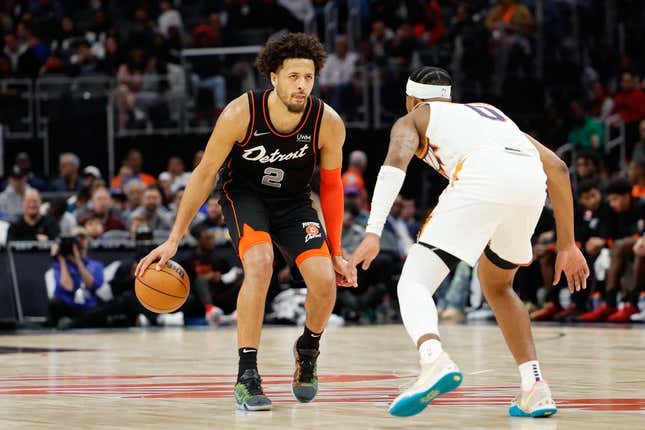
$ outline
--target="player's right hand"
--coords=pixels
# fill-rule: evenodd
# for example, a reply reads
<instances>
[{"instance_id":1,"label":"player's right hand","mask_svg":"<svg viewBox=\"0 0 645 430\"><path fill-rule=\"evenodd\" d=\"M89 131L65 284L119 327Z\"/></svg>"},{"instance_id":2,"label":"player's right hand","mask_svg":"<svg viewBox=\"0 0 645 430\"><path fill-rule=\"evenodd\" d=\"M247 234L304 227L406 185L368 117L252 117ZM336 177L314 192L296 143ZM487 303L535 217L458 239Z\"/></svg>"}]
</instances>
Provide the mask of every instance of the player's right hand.
<instances>
[{"instance_id":1,"label":"player's right hand","mask_svg":"<svg viewBox=\"0 0 645 430\"><path fill-rule=\"evenodd\" d=\"M556 257L555 268L555 273L553 285L557 285L560 280L562 272L565 274L570 292L579 291L586 288L586 280L590 274L589 269L585 259L581 251L574 244L569 247L559 250Z\"/></svg>"},{"instance_id":2,"label":"player's right hand","mask_svg":"<svg viewBox=\"0 0 645 430\"><path fill-rule=\"evenodd\" d=\"M362 263L362 269L367 270L380 251L380 238L378 235L371 233L367 233L355 251L350 260L350 264L354 267L357 265Z\"/></svg>"},{"instance_id":3,"label":"player's right hand","mask_svg":"<svg viewBox=\"0 0 645 430\"><path fill-rule=\"evenodd\" d=\"M176 254L178 247L178 242L167 240L153 250L142 259L139 262L135 270L135 277L139 277L143 274L150 264L157 261L155 269L159 272L169 259L170 259Z\"/></svg>"}]
</instances>

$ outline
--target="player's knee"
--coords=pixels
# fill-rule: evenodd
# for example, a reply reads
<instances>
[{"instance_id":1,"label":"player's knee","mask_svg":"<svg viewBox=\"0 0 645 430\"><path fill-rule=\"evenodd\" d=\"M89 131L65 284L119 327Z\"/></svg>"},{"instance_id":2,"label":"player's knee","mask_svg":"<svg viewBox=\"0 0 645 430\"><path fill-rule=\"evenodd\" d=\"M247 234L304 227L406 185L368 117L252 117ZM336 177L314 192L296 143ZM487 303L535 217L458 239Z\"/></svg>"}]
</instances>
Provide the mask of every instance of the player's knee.
<instances>
[{"instance_id":1,"label":"player's knee","mask_svg":"<svg viewBox=\"0 0 645 430\"><path fill-rule=\"evenodd\" d=\"M268 287L273 273L273 257L271 253L267 252L256 252L252 253L248 253L244 258L244 273L245 281Z\"/></svg>"},{"instance_id":2,"label":"player's knee","mask_svg":"<svg viewBox=\"0 0 645 430\"><path fill-rule=\"evenodd\" d=\"M324 271L319 274L316 280L315 285L309 288L308 294L313 294L317 300L324 302L330 302L335 300L336 296L336 280L335 275L333 271Z\"/></svg>"}]
</instances>

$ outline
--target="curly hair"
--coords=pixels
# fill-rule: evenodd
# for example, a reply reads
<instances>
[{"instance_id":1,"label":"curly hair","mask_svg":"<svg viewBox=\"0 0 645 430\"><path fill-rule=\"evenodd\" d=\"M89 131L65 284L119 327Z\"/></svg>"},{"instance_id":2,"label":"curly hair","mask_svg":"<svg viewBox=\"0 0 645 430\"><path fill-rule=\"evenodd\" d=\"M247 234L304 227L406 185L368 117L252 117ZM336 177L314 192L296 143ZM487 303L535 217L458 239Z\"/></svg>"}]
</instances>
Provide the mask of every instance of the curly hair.
<instances>
[{"instance_id":1,"label":"curly hair","mask_svg":"<svg viewBox=\"0 0 645 430\"><path fill-rule=\"evenodd\" d=\"M270 74L276 72L282 65L284 60L298 58L311 59L314 63L316 75L322 69L327 57L327 53L324 46L315 38L304 33L290 33L270 38L258 55L256 61L256 65L261 74L270 79Z\"/></svg>"}]
</instances>

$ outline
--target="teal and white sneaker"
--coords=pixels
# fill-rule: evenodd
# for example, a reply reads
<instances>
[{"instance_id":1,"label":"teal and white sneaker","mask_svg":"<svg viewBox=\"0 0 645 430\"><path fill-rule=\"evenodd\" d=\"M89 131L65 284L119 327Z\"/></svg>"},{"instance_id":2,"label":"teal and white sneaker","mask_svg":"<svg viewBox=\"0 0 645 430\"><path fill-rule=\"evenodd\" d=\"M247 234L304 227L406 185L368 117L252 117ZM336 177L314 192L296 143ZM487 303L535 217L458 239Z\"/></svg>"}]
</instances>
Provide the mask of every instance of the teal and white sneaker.
<instances>
[{"instance_id":1,"label":"teal and white sneaker","mask_svg":"<svg viewBox=\"0 0 645 430\"><path fill-rule=\"evenodd\" d=\"M519 395L513 400L509 409L509 415L513 417L548 417L557 413L557 408L555 402L553 401L550 389L548 385L545 381L537 381L529 391L521 391Z\"/></svg>"},{"instance_id":2,"label":"teal and white sneaker","mask_svg":"<svg viewBox=\"0 0 645 430\"><path fill-rule=\"evenodd\" d=\"M388 410L391 415L402 417L411 416L417 414L427 407L434 399L455 389L461 384L463 377L457 366L450 358L447 353L442 352L436 361L430 364L422 365L421 373L416 382L393 401Z\"/></svg>"},{"instance_id":3,"label":"teal and white sneaker","mask_svg":"<svg viewBox=\"0 0 645 430\"><path fill-rule=\"evenodd\" d=\"M257 369L246 369L239 379L234 388L236 408L240 410L253 411L268 411L272 409L272 403L270 399L264 395L261 385L261 379Z\"/></svg>"}]
</instances>

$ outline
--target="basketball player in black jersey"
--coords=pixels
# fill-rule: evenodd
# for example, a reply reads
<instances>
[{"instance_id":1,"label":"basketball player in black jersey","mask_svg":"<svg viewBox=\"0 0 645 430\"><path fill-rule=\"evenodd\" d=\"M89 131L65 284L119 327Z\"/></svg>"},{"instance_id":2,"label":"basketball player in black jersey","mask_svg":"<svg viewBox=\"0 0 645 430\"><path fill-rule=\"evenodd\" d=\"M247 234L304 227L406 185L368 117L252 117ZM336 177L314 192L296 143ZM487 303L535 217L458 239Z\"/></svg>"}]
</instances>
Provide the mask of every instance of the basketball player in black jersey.
<instances>
[{"instance_id":1,"label":"basketball player in black jersey","mask_svg":"<svg viewBox=\"0 0 645 430\"><path fill-rule=\"evenodd\" d=\"M176 220L168 240L140 261L136 273L138 277L154 260L158 271L176 252L178 244L198 209L211 192L218 170L223 166L222 204L229 231L243 264L244 280L237 303L238 321L239 370L235 391L236 407L245 410L271 410L271 402L263 393L256 362L267 292L272 274L273 242L298 266L308 288L306 303L307 318L303 334L294 345L295 371L292 385L293 393L300 402L312 401L318 389L316 365L320 337L334 306L337 286L356 286L356 270L343 259L340 245L343 215L343 193L340 175L345 129L343 122L336 112L311 93L316 75L322 67L327 55L323 46L313 37L300 33L270 39L258 56L257 66L271 81L274 89L262 92L248 92L229 103L217 121L201 162L193 172L184 193ZM316 164L320 164L321 186L321 204L326 230L324 231L310 200L310 182Z\"/></svg>"}]
</instances>

